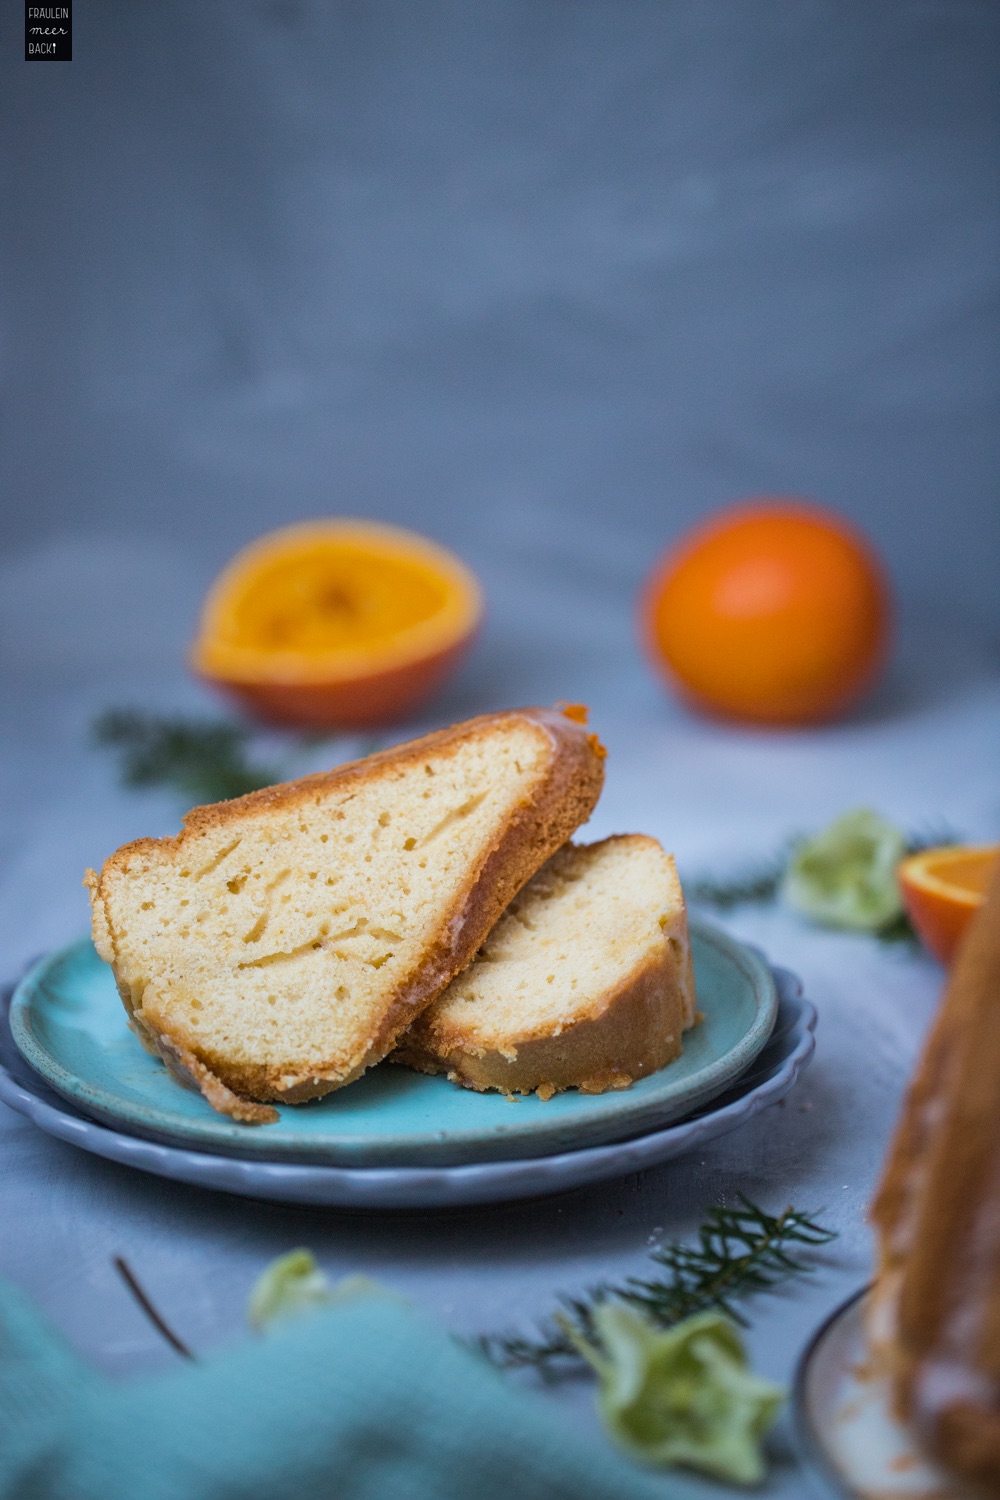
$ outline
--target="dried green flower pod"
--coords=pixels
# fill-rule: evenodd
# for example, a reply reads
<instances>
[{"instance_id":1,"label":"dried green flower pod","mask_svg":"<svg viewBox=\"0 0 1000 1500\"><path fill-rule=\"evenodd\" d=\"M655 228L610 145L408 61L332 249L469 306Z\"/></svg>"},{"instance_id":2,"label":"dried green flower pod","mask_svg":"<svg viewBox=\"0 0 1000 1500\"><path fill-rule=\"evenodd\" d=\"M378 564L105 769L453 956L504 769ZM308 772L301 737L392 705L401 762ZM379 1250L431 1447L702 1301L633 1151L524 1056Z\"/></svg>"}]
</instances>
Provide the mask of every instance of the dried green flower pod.
<instances>
[{"instance_id":1,"label":"dried green flower pod","mask_svg":"<svg viewBox=\"0 0 1000 1500\"><path fill-rule=\"evenodd\" d=\"M277 1322L332 1301L330 1284L318 1266L312 1253L305 1249L296 1249L269 1263L254 1285L249 1300L247 1314L251 1326L260 1331Z\"/></svg>"},{"instance_id":2,"label":"dried green flower pod","mask_svg":"<svg viewBox=\"0 0 1000 1500\"><path fill-rule=\"evenodd\" d=\"M899 918L903 910L895 872L908 847L904 833L868 809L858 809L845 814L819 834L798 844L790 857L782 887L782 898L791 906L813 920L829 927L876 933Z\"/></svg>"},{"instance_id":3,"label":"dried green flower pod","mask_svg":"<svg viewBox=\"0 0 1000 1500\"><path fill-rule=\"evenodd\" d=\"M736 1483L756 1483L766 1473L760 1443L784 1399L783 1389L755 1375L749 1368L741 1339L733 1324L715 1312L699 1313L665 1332L655 1327L635 1309L617 1301L597 1306L592 1318L597 1344L575 1337L580 1352L596 1370L599 1380L598 1407L610 1435L630 1456L655 1466L685 1465Z\"/></svg>"}]
</instances>

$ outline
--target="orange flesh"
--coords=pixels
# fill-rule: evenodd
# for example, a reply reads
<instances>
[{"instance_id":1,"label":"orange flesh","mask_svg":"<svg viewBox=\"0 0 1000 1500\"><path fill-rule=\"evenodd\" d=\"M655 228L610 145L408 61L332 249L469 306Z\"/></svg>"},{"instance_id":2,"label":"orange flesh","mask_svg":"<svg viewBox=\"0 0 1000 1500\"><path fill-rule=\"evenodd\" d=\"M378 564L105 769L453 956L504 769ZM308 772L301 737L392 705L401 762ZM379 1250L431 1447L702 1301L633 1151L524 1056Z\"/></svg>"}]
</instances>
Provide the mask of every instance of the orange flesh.
<instances>
[{"instance_id":1,"label":"orange flesh","mask_svg":"<svg viewBox=\"0 0 1000 1500\"><path fill-rule=\"evenodd\" d=\"M928 862L926 873L946 885L956 888L956 893L961 892L980 898L984 897L989 876L995 859L995 855L985 857L981 854L951 855L938 862Z\"/></svg>"},{"instance_id":2,"label":"orange flesh","mask_svg":"<svg viewBox=\"0 0 1000 1500\"><path fill-rule=\"evenodd\" d=\"M410 627L432 618L444 605L447 595L441 580L425 570L386 556L375 556L358 548L341 545L315 548L310 554L280 558L262 569L234 604L225 633L253 650L290 650L320 656L348 646L378 646Z\"/></svg>"},{"instance_id":3,"label":"orange flesh","mask_svg":"<svg viewBox=\"0 0 1000 1500\"><path fill-rule=\"evenodd\" d=\"M906 910L923 943L944 964L950 963L974 913L984 900L986 888L1000 851L1000 846L946 848L924 852L903 861L898 872L899 885Z\"/></svg>"}]
</instances>

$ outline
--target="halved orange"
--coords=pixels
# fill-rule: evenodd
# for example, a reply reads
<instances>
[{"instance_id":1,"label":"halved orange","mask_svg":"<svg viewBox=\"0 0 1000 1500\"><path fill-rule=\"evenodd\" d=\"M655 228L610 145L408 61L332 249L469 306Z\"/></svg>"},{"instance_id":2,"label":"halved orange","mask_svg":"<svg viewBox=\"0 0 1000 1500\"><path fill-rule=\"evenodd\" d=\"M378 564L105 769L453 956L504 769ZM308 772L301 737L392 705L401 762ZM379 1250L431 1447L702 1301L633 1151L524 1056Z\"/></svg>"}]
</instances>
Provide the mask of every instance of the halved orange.
<instances>
[{"instance_id":1,"label":"halved orange","mask_svg":"<svg viewBox=\"0 0 1000 1500\"><path fill-rule=\"evenodd\" d=\"M482 594L475 576L449 551L424 537L401 528L362 520L337 519L298 524L263 536L239 553L213 584L206 601L191 658L194 670L254 715L269 722L320 729L355 729L381 726L396 721L421 705L439 686L472 641L482 617Z\"/></svg>"},{"instance_id":2,"label":"halved orange","mask_svg":"<svg viewBox=\"0 0 1000 1500\"><path fill-rule=\"evenodd\" d=\"M1000 844L983 846L950 845L924 850L903 860L896 871L904 906L915 929L928 950L944 964L950 963L972 916L984 900L986 888L1000 853Z\"/></svg>"}]
</instances>

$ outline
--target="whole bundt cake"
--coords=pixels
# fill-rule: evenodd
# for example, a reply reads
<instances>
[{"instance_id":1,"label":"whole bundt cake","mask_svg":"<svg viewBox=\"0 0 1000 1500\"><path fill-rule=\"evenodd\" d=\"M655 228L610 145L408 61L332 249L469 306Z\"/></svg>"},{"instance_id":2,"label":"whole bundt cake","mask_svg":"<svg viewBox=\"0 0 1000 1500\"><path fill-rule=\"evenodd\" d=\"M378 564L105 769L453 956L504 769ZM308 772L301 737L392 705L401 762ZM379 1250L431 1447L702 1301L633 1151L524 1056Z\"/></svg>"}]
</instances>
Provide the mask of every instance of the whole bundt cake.
<instances>
[{"instance_id":1,"label":"whole bundt cake","mask_svg":"<svg viewBox=\"0 0 1000 1500\"><path fill-rule=\"evenodd\" d=\"M873 1208L880 1256L870 1328L875 1355L885 1362L897 1411L929 1455L984 1495L1000 1496L1000 867L966 936L905 1103Z\"/></svg>"}]
</instances>

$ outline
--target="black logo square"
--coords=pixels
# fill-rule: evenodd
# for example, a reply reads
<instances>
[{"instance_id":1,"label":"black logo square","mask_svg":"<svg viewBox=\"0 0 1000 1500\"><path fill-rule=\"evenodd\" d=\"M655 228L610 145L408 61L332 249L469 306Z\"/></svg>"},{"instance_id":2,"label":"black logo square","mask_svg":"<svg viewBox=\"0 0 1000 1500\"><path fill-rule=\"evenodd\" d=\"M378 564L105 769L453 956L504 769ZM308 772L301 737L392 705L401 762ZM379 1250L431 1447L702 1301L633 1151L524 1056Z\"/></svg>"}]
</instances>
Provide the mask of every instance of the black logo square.
<instances>
[{"instance_id":1,"label":"black logo square","mask_svg":"<svg viewBox=\"0 0 1000 1500\"><path fill-rule=\"evenodd\" d=\"M37 3L33 0L25 0L25 61L72 61L72 0L64 0L60 3Z\"/></svg>"}]
</instances>

